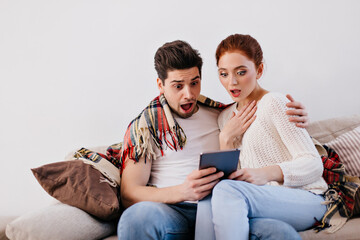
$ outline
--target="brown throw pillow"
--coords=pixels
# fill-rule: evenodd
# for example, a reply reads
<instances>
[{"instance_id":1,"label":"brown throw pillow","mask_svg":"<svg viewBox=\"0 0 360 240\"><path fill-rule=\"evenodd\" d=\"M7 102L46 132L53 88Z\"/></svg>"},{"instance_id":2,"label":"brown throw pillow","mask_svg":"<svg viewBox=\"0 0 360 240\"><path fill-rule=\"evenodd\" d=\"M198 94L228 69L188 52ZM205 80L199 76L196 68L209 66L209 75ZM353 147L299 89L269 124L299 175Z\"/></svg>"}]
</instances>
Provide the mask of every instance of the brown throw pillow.
<instances>
[{"instance_id":1,"label":"brown throw pillow","mask_svg":"<svg viewBox=\"0 0 360 240\"><path fill-rule=\"evenodd\" d=\"M34 175L40 184L51 196L64 203L81 209L88 213L93 215L103 220L111 220L120 216L121 206L119 202L119 188L112 186L106 182L99 181L105 177L96 169L80 160L73 160L48 164L37 168L31 169Z\"/></svg>"}]
</instances>

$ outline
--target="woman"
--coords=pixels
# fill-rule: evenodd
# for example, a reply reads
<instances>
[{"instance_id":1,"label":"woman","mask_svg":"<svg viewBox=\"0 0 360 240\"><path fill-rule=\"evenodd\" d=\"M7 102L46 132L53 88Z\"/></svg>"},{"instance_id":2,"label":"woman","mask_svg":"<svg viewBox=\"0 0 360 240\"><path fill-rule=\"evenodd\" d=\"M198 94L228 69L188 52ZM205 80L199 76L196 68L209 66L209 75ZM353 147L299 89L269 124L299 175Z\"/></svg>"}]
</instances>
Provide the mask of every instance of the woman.
<instances>
[{"instance_id":1,"label":"woman","mask_svg":"<svg viewBox=\"0 0 360 240\"><path fill-rule=\"evenodd\" d=\"M255 39L248 35L235 34L228 37L221 42L216 51L216 57L220 81L235 103L220 114L218 121L221 131L219 138L221 149L241 148L240 160L241 168L229 176L229 180L222 181L214 187L211 203L215 233L217 239L249 239L249 221L262 218L275 219L289 224L298 231L308 229L315 223L316 219L321 220L326 210L326 206L321 204L324 200L322 195L327 189L327 185L322 177L323 167L322 162L307 131L297 127L288 121L286 114L288 100L284 95L267 91L260 86L258 82L262 75L264 67L261 47Z\"/></svg>"}]
</instances>

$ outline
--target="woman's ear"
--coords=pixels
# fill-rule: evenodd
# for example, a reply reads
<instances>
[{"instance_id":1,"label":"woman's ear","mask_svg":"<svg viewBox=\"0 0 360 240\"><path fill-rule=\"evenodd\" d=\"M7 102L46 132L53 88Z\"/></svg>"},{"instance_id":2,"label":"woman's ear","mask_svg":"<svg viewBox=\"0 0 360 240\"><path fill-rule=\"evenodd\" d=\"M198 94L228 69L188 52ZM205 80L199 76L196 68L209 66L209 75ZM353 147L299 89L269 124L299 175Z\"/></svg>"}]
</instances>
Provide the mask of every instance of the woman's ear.
<instances>
[{"instance_id":1,"label":"woman's ear","mask_svg":"<svg viewBox=\"0 0 360 240\"><path fill-rule=\"evenodd\" d=\"M160 92L160 94L164 94L164 88L162 80L159 78L157 78L157 85Z\"/></svg>"},{"instance_id":2,"label":"woman's ear","mask_svg":"<svg viewBox=\"0 0 360 240\"><path fill-rule=\"evenodd\" d=\"M257 80L261 78L262 74L263 74L264 66L263 62L262 62L257 69L257 74L256 78Z\"/></svg>"}]
</instances>

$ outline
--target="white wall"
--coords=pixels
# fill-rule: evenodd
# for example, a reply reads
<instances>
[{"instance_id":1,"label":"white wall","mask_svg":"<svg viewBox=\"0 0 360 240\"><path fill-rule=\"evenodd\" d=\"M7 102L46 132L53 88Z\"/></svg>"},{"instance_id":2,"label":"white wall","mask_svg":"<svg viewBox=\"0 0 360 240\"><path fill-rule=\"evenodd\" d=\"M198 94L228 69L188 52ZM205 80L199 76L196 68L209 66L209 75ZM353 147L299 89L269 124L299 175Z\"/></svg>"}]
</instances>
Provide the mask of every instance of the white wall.
<instances>
[{"instance_id":1,"label":"white wall","mask_svg":"<svg viewBox=\"0 0 360 240\"><path fill-rule=\"evenodd\" d=\"M247 33L257 38L263 48L267 69L261 83L267 89L291 94L306 105L313 121L360 112L359 81L360 57L360 2L328 0L276 1L172 1L160 0L154 1L36 0L0 0L0 152L1 156L0 179L0 215L17 215L47 205L51 200L32 175L30 169L47 163L59 161L72 149L102 145L108 145L121 141L127 125L158 92L155 83L156 76L153 66L153 57L156 49L166 42L178 39L186 40L201 53L204 60L202 93L227 103L230 99L220 85L217 78L214 54L217 44L228 35L234 33Z\"/></svg>"}]
</instances>

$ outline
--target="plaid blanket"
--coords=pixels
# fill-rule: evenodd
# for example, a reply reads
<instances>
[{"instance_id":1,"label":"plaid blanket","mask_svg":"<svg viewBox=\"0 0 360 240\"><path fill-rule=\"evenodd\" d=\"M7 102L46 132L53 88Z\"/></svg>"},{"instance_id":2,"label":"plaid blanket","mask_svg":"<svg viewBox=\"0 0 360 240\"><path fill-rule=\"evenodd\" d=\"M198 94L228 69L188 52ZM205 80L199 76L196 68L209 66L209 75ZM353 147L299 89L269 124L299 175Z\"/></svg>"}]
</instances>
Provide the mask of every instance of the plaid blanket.
<instances>
[{"instance_id":1,"label":"plaid blanket","mask_svg":"<svg viewBox=\"0 0 360 240\"><path fill-rule=\"evenodd\" d=\"M182 149L186 142L186 135L174 118L169 106L163 94L152 100L149 104L129 125L125 134L124 141L123 143L119 143L109 146L105 155L100 153L95 152L85 148L79 149L73 156L77 158L85 158L94 162L98 162L102 159L105 159L109 161L122 171L125 157L138 161L144 154L146 162L146 157L156 157L153 147L150 140L153 139L156 147L163 153L164 142L170 149L177 151L178 149ZM202 95L200 95L197 101L198 104L209 107L223 109L229 106L213 100Z\"/></svg>"},{"instance_id":2,"label":"plaid blanket","mask_svg":"<svg viewBox=\"0 0 360 240\"><path fill-rule=\"evenodd\" d=\"M186 142L186 135L174 118L164 95L160 95L150 102L150 103L129 125L125 134L123 144L123 148L121 156L122 163L126 157L139 162L140 157L145 156L145 162L147 158L156 159L156 156L154 146L160 150L163 156L163 151L164 143L172 150L176 151L183 148ZM200 94L197 103L205 106L222 109L226 108L228 105L223 104L210 99Z\"/></svg>"},{"instance_id":3,"label":"plaid blanket","mask_svg":"<svg viewBox=\"0 0 360 240\"><path fill-rule=\"evenodd\" d=\"M323 165L324 165L323 177L328 185L328 190L324 193L325 199L324 204L327 204L327 210L322 219L316 223L315 231L319 231L326 229L327 232L332 233L340 229L346 222L349 218L353 216L355 204L359 204L359 201L355 201L357 191L360 185L360 181L358 177L352 177L345 174L345 167L340 161L339 155L332 149L324 145L327 152L327 156L322 156Z\"/></svg>"},{"instance_id":4,"label":"plaid blanket","mask_svg":"<svg viewBox=\"0 0 360 240\"><path fill-rule=\"evenodd\" d=\"M103 158L113 164L116 168L121 169L122 165L122 161L120 157L123 143L117 143L112 145L107 148L106 154L104 154L92 151L86 148L82 148L78 150L74 153L74 157L77 158L84 158L93 162L100 162Z\"/></svg>"}]
</instances>

